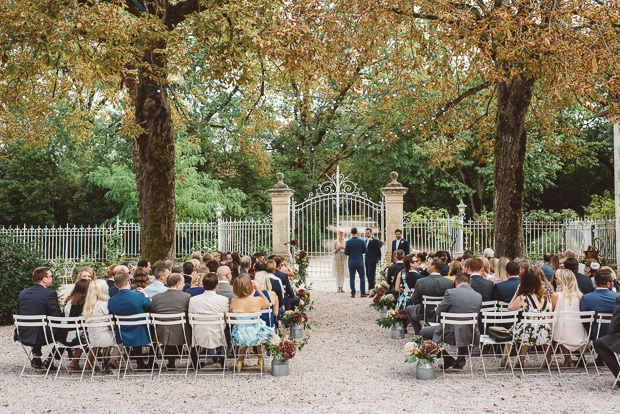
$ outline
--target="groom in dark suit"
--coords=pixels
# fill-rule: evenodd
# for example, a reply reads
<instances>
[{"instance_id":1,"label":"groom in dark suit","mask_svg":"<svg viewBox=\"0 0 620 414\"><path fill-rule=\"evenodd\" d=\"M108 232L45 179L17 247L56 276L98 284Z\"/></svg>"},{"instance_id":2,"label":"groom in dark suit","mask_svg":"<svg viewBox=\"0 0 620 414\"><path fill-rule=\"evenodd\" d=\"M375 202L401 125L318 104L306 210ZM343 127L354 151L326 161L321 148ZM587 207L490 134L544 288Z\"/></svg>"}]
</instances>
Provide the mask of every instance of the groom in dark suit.
<instances>
[{"instance_id":1,"label":"groom in dark suit","mask_svg":"<svg viewBox=\"0 0 620 414\"><path fill-rule=\"evenodd\" d=\"M346 242L344 254L348 256L348 262L350 281L351 297L355 297L355 273L358 272L360 279L360 285L361 297L367 297L365 290L364 260L363 255L367 252L366 245L363 240L357 237L358 231L356 227L352 227L351 230L351 238Z\"/></svg>"},{"instance_id":2,"label":"groom in dark suit","mask_svg":"<svg viewBox=\"0 0 620 414\"><path fill-rule=\"evenodd\" d=\"M397 250L403 250L405 254L405 256L408 256L410 252L410 246L408 241L402 238L402 230L400 229L396 229L395 231L395 235L396 239L392 241L392 248L391 252L392 256L392 262L394 253Z\"/></svg>"},{"instance_id":3,"label":"groom in dark suit","mask_svg":"<svg viewBox=\"0 0 620 414\"><path fill-rule=\"evenodd\" d=\"M380 240L372 236L372 231L369 227L365 229L366 243L366 251L365 263L366 273L368 280L368 287L371 291L375 286L376 268L377 264L381 259L381 244Z\"/></svg>"}]
</instances>

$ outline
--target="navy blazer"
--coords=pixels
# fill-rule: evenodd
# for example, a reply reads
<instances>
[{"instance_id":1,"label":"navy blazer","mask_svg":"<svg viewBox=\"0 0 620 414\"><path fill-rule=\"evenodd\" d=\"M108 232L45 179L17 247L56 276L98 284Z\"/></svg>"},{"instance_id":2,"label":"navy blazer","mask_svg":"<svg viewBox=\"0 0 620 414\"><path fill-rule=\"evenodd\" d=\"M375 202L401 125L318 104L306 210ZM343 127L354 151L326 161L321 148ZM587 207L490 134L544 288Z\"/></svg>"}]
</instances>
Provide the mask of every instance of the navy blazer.
<instances>
[{"instance_id":1,"label":"navy blazer","mask_svg":"<svg viewBox=\"0 0 620 414\"><path fill-rule=\"evenodd\" d=\"M58 316L64 316L60 309L58 302L57 292L51 289L45 288L42 284L37 284L20 292L18 297L17 310L17 315L35 315ZM46 345L43 329L34 327L22 327L19 331L19 338L15 330L14 337L15 341L20 340L24 345L31 346L37 346ZM48 329L47 337L51 343L51 333Z\"/></svg>"},{"instance_id":2,"label":"navy blazer","mask_svg":"<svg viewBox=\"0 0 620 414\"><path fill-rule=\"evenodd\" d=\"M480 274L471 274L471 288L482 296L482 302L494 300L496 287L494 282L482 277Z\"/></svg>"},{"instance_id":3,"label":"navy blazer","mask_svg":"<svg viewBox=\"0 0 620 414\"><path fill-rule=\"evenodd\" d=\"M545 275L548 281L551 282L553 279L554 271L550 263L545 263L541 266L540 267L541 269Z\"/></svg>"},{"instance_id":4,"label":"navy blazer","mask_svg":"<svg viewBox=\"0 0 620 414\"><path fill-rule=\"evenodd\" d=\"M407 285L410 289L415 289L416 284L419 279L423 279L424 277L418 272L414 271L410 271L406 274L405 279L405 281Z\"/></svg>"},{"instance_id":5,"label":"navy blazer","mask_svg":"<svg viewBox=\"0 0 620 414\"><path fill-rule=\"evenodd\" d=\"M595 318L596 318L599 313L612 313L616 301L620 294L606 288L604 289L597 289L590 293L584 295L581 300L580 305L581 311L595 311ZM597 337L598 325L595 321L592 325L590 333L590 339L596 339ZM601 326L600 337L607 335L609 329L609 325L605 324Z\"/></svg>"},{"instance_id":6,"label":"navy blazer","mask_svg":"<svg viewBox=\"0 0 620 414\"><path fill-rule=\"evenodd\" d=\"M585 294L590 293L594 291L594 286L590 277L586 276L585 275L578 272L574 272L576 278L579 290L585 295Z\"/></svg>"},{"instance_id":7,"label":"navy blazer","mask_svg":"<svg viewBox=\"0 0 620 414\"><path fill-rule=\"evenodd\" d=\"M611 350L616 353L620 353L620 297L618 297L614 306L613 314L609 328L608 335L600 338L600 341Z\"/></svg>"},{"instance_id":8,"label":"navy blazer","mask_svg":"<svg viewBox=\"0 0 620 414\"><path fill-rule=\"evenodd\" d=\"M279 278L286 292L286 295L291 298L295 296L295 293L293 289L289 278L287 274L278 269L277 268L274 275ZM283 303L279 305L283 306Z\"/></svg>"},{"instance_id":9,"label":"navy blazer","mask_svg":"<svg viewBox=\"0 0 620 414\"><path fill-rule=\"evenodd\" d=\"M366 240L366 246L367 250L366 257L366 262L373 262L375 263L380 261L381 257L381 243L376 237L372 237Z\"/></svg>"},{"instance_id":10,"label":"navy blazer","mask_svg":"<svg viewBox=\"0 0 620 414\"><path fill-rule=\"evenodd\" d=\"M399 241L399 242L397 246L397 241L396 239L392 241L392 255L396 250L400 250L399 249L404 251L405 255L409 255L410 251L410 246L408 241L402 238Z\"/></svg>"},{"instance_id":11,"label":"navy blazer","mask_svg":"<svg viewBox=\"0 0 620 414\"><path fill-rule=\"evenodd\" d=\"M144 313L148 313L151 306L151 300L142 293L126 289L121 289L115 296L110 298L108 304L109 313L116 315L125 316ZM147 327L143 325L133 326L123 327L121 330L123 345L127 347L148 345L150 342Z\"/></svg>"},{"instance_id":12,"label":"navy blazer","mask_svg":"<svg viewBox=\"0 0 620 414\"><path fill-rule=\"evenodd\" d=\"M512 276L505 281L496 284L495 289L494 299L502 301L508 303L510 303L514 296L520 283L520 278L517 276Z\"/></svg>"},{"instance_id":13,"label":"navy blazer","mask_svg":"<svg viewBox=\"0 0 620 414\"><path fill-rule=\"evenodd\" d=\"M346 242L344 254L348 256L348 267L364 267L364 261L363 256L366 252L366 246L363 240L356 236L354 236Z\"/></svg>"}]
</instances>

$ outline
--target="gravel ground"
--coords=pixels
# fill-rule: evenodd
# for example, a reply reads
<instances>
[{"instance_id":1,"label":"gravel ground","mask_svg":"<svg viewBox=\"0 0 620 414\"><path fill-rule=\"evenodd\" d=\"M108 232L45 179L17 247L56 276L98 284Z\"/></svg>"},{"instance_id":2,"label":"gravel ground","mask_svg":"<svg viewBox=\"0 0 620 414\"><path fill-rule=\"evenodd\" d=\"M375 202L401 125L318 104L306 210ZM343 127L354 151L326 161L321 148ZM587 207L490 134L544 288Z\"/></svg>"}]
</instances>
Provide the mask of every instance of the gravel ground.
<instances>
[{"instance_id":1,"label":"gravel ground","mask_svg":"<svg viewBox=\"0 0 620 414\"><path fill-rule=\"evenodd\" d=\"M275 412L293 413L328 412L348 413L407 412L426 410L430 412L603 412L619 412L620 390L610 390L612 378L608 371L602 376L569 375L562 378L544 376L521 379L504 376L485 379L479 371L474 377L450 375L423 382L415 380L415 366L404 363L402 350L405 340L391 340L389 331L375 325L376 312L368 307L369 299L350 298L349 294L336 294L333 280L315 279L313 295L315 306L310 315L313 328L311 341L290 363L290 376L277 378L268 374L263 377L202 377L197 380L167 377L152 380L134 378L121 381L108 378L84 381L18 378L24 356L21 347L12 341L12 327L0 327L0 413L111 412L144 412L167 413L198 410L209 413L230 413L246 410L252 413Z\"/></svg>"}]
</instances>

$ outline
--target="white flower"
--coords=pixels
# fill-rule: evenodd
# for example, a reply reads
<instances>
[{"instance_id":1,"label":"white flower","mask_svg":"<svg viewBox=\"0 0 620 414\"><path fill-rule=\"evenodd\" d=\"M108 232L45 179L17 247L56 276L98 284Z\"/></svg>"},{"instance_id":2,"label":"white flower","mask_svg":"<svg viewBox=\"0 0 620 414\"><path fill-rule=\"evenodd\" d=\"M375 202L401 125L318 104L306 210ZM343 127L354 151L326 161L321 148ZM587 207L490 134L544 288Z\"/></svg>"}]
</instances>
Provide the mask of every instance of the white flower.
<instances>
[{"instance_id":1,"label":"white flower","mask_svg":"<svg viewBox=\"0 0 620 414\"><path fill-rule=\"evenodd\" d=\"M281 339L279 335L275 334L273 335L272 335L269 341L271 345L275 347L279 346Z\"/></svg>"},{"instance_id":2,"label":"white flower","mask_svg":"<svg viewBox=\"0 0 620 414\"><path fill-rule=\"evenodd\" d=\"M404 349L406 355L413 355L414 350L417 348L415 343L413 342L409 342L405 344Z\"/></svg>"}]
</instances>

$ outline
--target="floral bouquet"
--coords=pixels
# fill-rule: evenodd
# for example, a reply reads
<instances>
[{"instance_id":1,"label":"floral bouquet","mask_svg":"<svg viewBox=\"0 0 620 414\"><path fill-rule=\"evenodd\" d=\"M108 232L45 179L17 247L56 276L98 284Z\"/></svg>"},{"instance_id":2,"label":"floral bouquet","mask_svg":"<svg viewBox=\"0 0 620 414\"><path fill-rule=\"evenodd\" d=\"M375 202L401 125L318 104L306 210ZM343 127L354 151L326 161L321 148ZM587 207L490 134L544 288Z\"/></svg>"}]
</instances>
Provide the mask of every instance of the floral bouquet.
<instances>
[{"instance_id":1,"label":"floral bouquet","mask_svg":"<svg viewBox=\"0 0 620 414\"><path fill-rule=\"evenodd\" d=\"M415 336L411 342L407 342L404 347L405 355L406 355L405 362L412 363L417 363L418 365L422 365L426 362L432 363L437 359L440 353L445 348L440 344L438 344L431 340L424 340L422 336Z\"/></svg>"},{"instance_id":2,"label":"floral bouquet","mask_svg":"<svg viewBox=\"0 0 620 414\"><path fill-rule=\"evenodd\" d=\"M289 326L296 323L301 323L305 326L308 319L306 313L298 310L294 311L290 310L285 312L284 313L281 321L284 326Z\"/></svg>"},{"instance_id":3,"label":"floral bouquet","mask_svg":"<svg viewBox=\"0 0 620 414\"><path fill-rule=\"evenodd\" d=\"M277 334L272 336L265 344L265 348L266 347L269 354L279 359L284 360L288 360L294 357L296 353L297 348L295 342L289 338L281 338Z\"/></svg>"},{"instance_id":4,"label":"floral bouquet","mask_svg":"<svg viewBox=\"0 0 620 414\"><path fill-rule=\"evenodd\" d=\"M388 290L384 287L375 287L374 289L373 287L374 295L372 291L371 291L370 295L373 299L370 305L369 306L374 308L375 310L380 311L383 305L381 301L382 301L383 297L387 291Z\"/></svg>"},{"instance_id":5,"label":"floral bouquet","mask_svg":"<svg viewBox=\"0 0 620 414\"><path fill-rule=\"evenodd\" d=\"M398 323L402 323L407 321L407 316L405 310L396 310L392 309L388 311L386 318L377 319L377 324L384 328L390 328L394 326Z\"/></svg>"},{"instance_id":6,"label":"floral bouquet","mask_svg":"<svg viewBox=\"0 0 620 414\"><path fill-rule=\"evenodd\" d=\"M290 240L289 243L291 246L295 246L298 245L298 239L296 238L294 238Z\"/></svg>"},{"instance_id":7,"label":"floral bouquet","mask_svg":"<svg viewBox=\"0 0 620 414\"><path fill-rule=\"evenodd\" d=\"M396 299L394 295L392 294L387 294L382 297L381 301L380 301L382 306L387 306L391 308L394 308L396 301Z\"/></svg>"}]
</instances>

